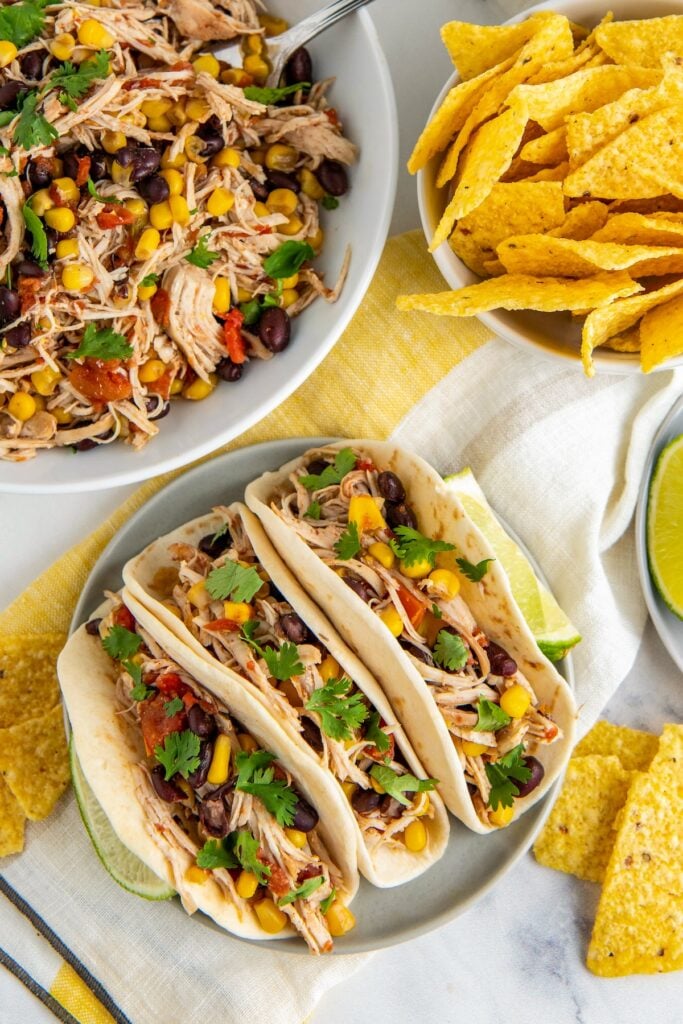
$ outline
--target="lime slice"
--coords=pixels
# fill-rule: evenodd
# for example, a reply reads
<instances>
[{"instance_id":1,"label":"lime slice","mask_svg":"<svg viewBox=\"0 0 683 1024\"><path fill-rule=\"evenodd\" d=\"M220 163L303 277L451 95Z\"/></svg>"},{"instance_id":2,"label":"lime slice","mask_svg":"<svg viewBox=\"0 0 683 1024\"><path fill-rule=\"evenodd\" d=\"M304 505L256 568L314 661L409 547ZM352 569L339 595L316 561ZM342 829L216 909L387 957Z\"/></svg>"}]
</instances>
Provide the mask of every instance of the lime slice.
<instances>
[{"instance_id":1,"label":"lime slice","mask_svg":"<svg viewBox=\"0 0 683 1024\"><path fill-rule=\"evenodd\" d=\"M515 599L541 650L552 661L559 660L582 639L553 596L539 580L525 555L500 524L469 467L458 473L445 477L446 486L459 498L468 515L489 542L508 577Z\"/></svg>"},{"instance_id":2,"label":"lime slice","mask_svg":"<svg viewBox=\"0 0 683 1024\"><path fill-rule=\"evenodd\" d=\"M72 736L69 747L70 765L75 795L83 822L97 854L106 870L121 887L145 899L158 901L172 898L176 893L166 882L159 878L120 841L86 780L79 763Z\"/></svg>"},{"instance_id":3,"label":"lime slice","mask_svg":"<svg viewBox=\"0 0 683 1024\"><path fill-rule=\"evenodd\" d=\"M660 454L650 484L647 521L647 548L651 574L658 591L669 609L678 617L683 619L683 434L669 443Z\"/></svg>"}]
</instances>

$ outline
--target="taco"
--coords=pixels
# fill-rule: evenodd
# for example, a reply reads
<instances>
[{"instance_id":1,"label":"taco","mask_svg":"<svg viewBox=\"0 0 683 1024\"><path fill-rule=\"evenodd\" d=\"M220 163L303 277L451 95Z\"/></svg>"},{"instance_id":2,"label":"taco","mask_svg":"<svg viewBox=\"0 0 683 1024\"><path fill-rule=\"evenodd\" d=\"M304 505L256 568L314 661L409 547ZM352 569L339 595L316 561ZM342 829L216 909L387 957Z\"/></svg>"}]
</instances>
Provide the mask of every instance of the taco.
<instances>
[{"instance_id":1,"label":"taco","mask_svg":"<svg viewBox=\"0 0 683 1024\"><path fill-rule=\"evenodd\" d=\"M123 568L127 588L177 637L183 647L204 660L203 681L218 694L226 679L240 687L273 715L304 758L322 767L333 782L340 824L357 850L360 870L373 884L384 887L398 885L420 875L444 853L449 833L448 815L398 722L381 688L295 579L269 542L257 518L243 505L236 503L195 520L153 543Z\"/></svg>"},{"instance_id":2,"label":"taco","mask_svg":"<svg viewBox=\"0 0 683 1024\"><path fill-rule=\"evenodd\" d=\"M540 798L562 770L571 748L575 717L574 701L565 681L539 649L513 597L507 577L482 534L435 471L421 459L388 443L349 440L307 452L275 473L266 473L247 488L246 499L281 555L383 687L426 770L440 780L439 789L448 808L474 831L484 832L506 825Z\"/></svg>"},{"instance_id":3,"label":"taco","mask_svg":"<svg viewBox=\"0 0 683 1024\"><path fill-rule=\"evenodd\" d=\"M220 696L201 682L204 663L186 651L182 666L177 658L178 640L131 596L125 594L111 597L69 640L58 661L58 673L82 771L121 841L142 861L176 890L187 913L201 910L229 932L255 941L301 934L314 954L330 951L334 937L348 931L356 923L347 905L359 885L355 850L340 826L329 795L330 780L316 765L301 758L277 724L238 687L222 686Z\"/></svg>"}]
</instances>

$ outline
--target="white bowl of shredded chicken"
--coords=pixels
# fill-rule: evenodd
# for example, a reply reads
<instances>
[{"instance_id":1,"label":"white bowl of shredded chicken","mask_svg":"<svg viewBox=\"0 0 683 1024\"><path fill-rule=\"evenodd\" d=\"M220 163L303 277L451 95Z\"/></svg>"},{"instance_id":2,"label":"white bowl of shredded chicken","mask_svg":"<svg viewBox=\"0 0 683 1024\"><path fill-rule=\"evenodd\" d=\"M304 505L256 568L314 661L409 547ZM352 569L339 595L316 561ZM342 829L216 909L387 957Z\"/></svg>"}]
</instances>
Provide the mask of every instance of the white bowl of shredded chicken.
<instances>
[{"instance_id":1,"label":"white bowl of shredded chicken","mask_svg":"<svg viewBox=\"0 0 683 1024\"><path fill-rule=\"evenodd\" d=\"M218 448L258 421L300 385L330 350L356 310L372 278L388 231L397 174L396 112L388 69L368 13L360 11L314 41L287 69L282 89L274 94L263 89L268 68L263 40L321 6L314 0L280 0L266 11L258 0L111 0L99 6L26 0L0 13L0 492L78 492L133 482L176 468ZM229 38L243 43L242 68L215 59L210 50Z\"/></svg>"}]
</instances>

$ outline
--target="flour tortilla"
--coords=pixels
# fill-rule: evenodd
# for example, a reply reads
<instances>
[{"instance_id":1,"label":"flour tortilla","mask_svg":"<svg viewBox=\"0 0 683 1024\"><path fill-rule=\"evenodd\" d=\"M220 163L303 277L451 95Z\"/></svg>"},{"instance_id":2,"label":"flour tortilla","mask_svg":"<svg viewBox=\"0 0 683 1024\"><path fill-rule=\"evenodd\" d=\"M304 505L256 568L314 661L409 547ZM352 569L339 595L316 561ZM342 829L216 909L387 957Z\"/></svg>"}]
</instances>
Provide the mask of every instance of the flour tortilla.
<instances>
[{"instance_id":1,"label":"flour tortilla","mask_svg":"<svg viewBox=\"0 0 683 1024\"><path fill-rule=\"evenodd\" d=\"M479 820L469 795L460 762L443 719L423 679L401 647L366 604L272 510L271 501L293 490L288 476L310 460L305 454L274 472L265 474L248 486L244 500L260 519L276 549L381 684L427 772L440 780L439 790L450 811L475 832L484 833L496 830ZM528 752L541 760L546 772L540 785L526 797L515 799L515 819L541 799L566 765L573 743L576 709L570 689L549 660L541 653L514 598L507 577L498 560L493 560L480 584L461 578L461 593L486 635L506 649L564 733L551 745L529 745ZM380 468L395 472L405 484L408 503L414 508L423 534L453 543L464 557L474 564L496 555L478 528L471 522L458 499L446 487L441 477L422 459L390 443L362 440L345 440L326 447L331 451L349 447L359 450Z\"/></svg>"},{"instance_id":2,"label":"flour tortilla","mask_svg":"<svg viewBox=\"0 0 683 1024\"><path fill-rule=\"evenodd\" d=\"M230 933L253 940L284 939L298 933L289 925L275 936L264 931L250 906L236 907L210 878L203 884L188 883L183 872L195 862L188 852L177 860L186 860L181 871L173 868L162 833L151 836L144 808L138 797L136 765L146 758L141 736L116 710L113 687L118 673L115 662L103 650L99 636L90 636L83 625L72 635L59 657L57 671L77 753L84 775L121 842L153 871L176 890L189 914L196 907ZM332 859L341 872L345 883L340 896L345 904L353 898L359 884L355 850L339 826L328 796L329 780L317 766L301 762L280 728L260 707L237 688L224 687L224 705L265 748L273 753L296 780L297 789L316 809L320 817L318 829ZM177 639L125 590L122 598L138 622L187 673L199 681L206 666L190 651L185 651L182 662L178 655ZM112 607L109 601L95 611L92 617L104 617Z\"/></svg>"},{"instance_id":3,"label":"flour tortilla","mask_svg":"<svg viewBox=\"0 0 683 1024\"><path fill-rule=\"evenodd\" d=\"M203 536L214 534L224 523L223 517L215 512L194 520L154 542L124 567L123 574L128 592L149 609L176 637L175 657L182 664L187 649L203 661L201 681L222 699L226 687L238 687L273 715L268 699L255 685L218 661L162 602L168 595L168 583L177 565L169 555L170 544L187 542L195 547ZM396 720L386 696L376 681L291 573L271 544L257 518L243 504L235 503L229 508L240 516L258 559L276 586L314 634L325 646L360 690L366 694L385 722L393 724ZM373 850L367 846L347 799L331 772L324 771L332 786L335 811L357 850L359 868L364 876L377 887L390 887L402 884L420 875L444 854L449 836L448 816L442 801L436 792L429 795L434 812L433 818L421 817L429 836L425 849L416 854L403 845L383 844ZM401 726L397 725L394 735L397 747L403 754L411 772L421 779L427 776ZM277 723L301 755L319 767L319 758L290 721Z\"/></svg>"}]
</instances>

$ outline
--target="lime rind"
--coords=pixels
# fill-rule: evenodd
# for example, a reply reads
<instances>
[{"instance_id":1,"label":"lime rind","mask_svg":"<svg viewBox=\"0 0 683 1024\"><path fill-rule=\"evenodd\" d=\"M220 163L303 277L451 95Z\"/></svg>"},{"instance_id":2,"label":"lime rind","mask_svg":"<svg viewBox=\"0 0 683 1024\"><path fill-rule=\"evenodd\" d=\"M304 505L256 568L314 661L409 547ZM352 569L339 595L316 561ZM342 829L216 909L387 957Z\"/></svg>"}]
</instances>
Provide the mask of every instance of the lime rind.
<instances>
[{"instance_id":1,"label":"lime rind","mask_svg":"<svg viewBox=\"0 0 683 1024\"><path fill-rule=\"evenodd\" d=\"M104 867L120 887L142 898L153 901L167 900L176 895L175 891L163 880L156 875L120 841L86 779L79 762L72 735L69 746L70 766L75 796L83 823L97 855Z\"/></svg>"},{"instance_id":2,"label":"lime rind","mask_svg":"<svg viewBox=\"0 0 683 1024\"><path fill-rule=\"evenodd\" d=\"M683 619L683 434L670 441L659 454L651 479L649 488L646 531L648 563L652 579L659 594L670 611L679 619Z\"/></svg>"}]
</instances>

